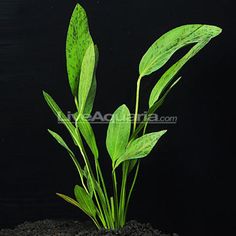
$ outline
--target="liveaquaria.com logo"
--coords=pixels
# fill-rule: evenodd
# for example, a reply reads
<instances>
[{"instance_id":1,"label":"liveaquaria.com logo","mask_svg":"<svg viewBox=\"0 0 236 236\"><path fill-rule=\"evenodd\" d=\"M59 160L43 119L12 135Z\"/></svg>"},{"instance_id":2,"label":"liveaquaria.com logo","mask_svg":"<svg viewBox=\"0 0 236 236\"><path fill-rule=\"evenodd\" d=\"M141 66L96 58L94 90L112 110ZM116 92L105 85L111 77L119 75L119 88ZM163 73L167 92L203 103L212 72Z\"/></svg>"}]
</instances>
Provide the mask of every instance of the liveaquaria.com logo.
<instances>
[{"instance_id":1,"label":"liveaquaria.com logo","mask_svg":"<svg viewBox=\"0 0 236 236\"><path fill-rule=\"evenodd\" d=\"M177 123L178 117L173 115L166 115L152 114L148 114L148 112L145 112L141 114L138 114L137 119L137 123L141 123L148 120L149 124L170 124L172 125ZM112 117L112 113L104 113L104 114L100 111L96 111L93 115L89 114L82 114L83 118L87 119L91 124L108 124L110 121ZM69 121L73 123L77 120L77 122L80 122L80 120L77 113L73 113L69 111L67 113L67 120L63 119L63 116L58 115L58 123L64 123ZM130 121L133 123L135 114L131 114L130 117L124 117L122 116L116 117L116 122L125 122Z\"/></svg>"}]
</instances>

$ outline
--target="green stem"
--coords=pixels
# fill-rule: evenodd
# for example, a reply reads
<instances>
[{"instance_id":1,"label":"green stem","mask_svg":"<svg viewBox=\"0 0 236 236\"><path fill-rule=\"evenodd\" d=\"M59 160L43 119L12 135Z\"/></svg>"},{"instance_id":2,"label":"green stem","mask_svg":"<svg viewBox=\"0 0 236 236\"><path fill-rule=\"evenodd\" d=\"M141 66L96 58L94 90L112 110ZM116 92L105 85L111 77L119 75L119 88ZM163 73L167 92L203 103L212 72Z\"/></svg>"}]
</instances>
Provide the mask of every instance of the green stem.
<instances>
[{"instance_id":1,"label":"green stem","mask_svg":"<svg viewBox=\"0 0 236 236\"><path fill-rule=\"evenodd\" d=\"M103 214L103 211L102 211L100 203L98 199L96 191L94 191L94 196L97 203L100 214L100 219L104 227L107 228L107 223Z\"/></svg>"},{"instance_id":2,"label":"green stem","mask_svg":"<svg viewBox=\"0 0 236 236\"><path fill-rule=\"evenodd\" d=\"M123 168L122 173L122 181L120 197L119 214L120 221L121 227L123 227L125 223L125 217L126 219L125 213L125 209L126 193L127 178L128 174L128 166L126 162L124 162L122 168Z\"/></svg>"},{"instance_id":3,"label":"green stem","mask_svg":"<svg viewBox=\"0 0 236 236\"><path fill-rule=\"evenodd\" d=\"M100 167L99 162L97 168L98 166L98 173L100 177L104 193L108 208L110 213L111 213L110 201L109 200L106 187L102 172Z\"/></svg>"},{"instance_id":4,"label":"green stem","mask_svg":"<svg viewBox=\"0 0 236 236\"><path fill-rule=\"evenodd\" d=\"M77 97L74 97L74 101L77 109L78 112L79 110L79 106Z\"/></svg>"},{"instance_id":5,"label":"green stem","mask_svg":"<svg viewBox=\"0 0 236 236\"><path fill-rule=\"evenodd\" d=\"M114 196L114 200L115 216L115 227L117 228L119 225L119 217L118 212L119 206L118 201L118 197L117 182L116 172L115 171L113 167L112 178L113 176L113 182Z\"/></svg>"},{"instance_id":6,"label":"green stem","mask_svg":"<svg viewBox=\"0 0 236 236\"><path fill-rule=\"evenodd\" d=\"M125 209L125 218L127 214L128 207L132 193L136 182L139 170L140 164L140 160L138 160L138 164L137 165L135 174L134 179L131 186L127 200L127 201Z\"/></svg>"},{"instance_id":7,"label":"green stem","mask_svg":"<svg viewBox=\"0 0 236 236\"><path fill-rule=\"evenodd\" d=\"M134 118L133 129L133 133L134 133L136 129L137 119L139 107L139 99L140 89L140 85L142 77L140 75L137 81L136 97L135 112Z\"/></svg>"},{"instance_id":8,"label":"green stem","mask_svg":"<svg viewBox=\"0 0 236 236\"><path fill-rule=\"evenodd\" d=\"M112 213L112 217L114 223L115 221L115 215L114 202L114 198L112 197L110 197L111 207ZM114 226L113 225L113 227L114 227Z\"/></svg>"},{"instance_id":9,"label":"green stem","mask_svg":"<svg viewBox=\"0 0 236 236\"><path fill-rule=\"evenodd\" d=\"M128 196L126 205L125 207L126 195L126 191L127 179L129 167L129 162L123 164L122 184L121 188L120 205L119 212L119 216L121 220L121 225L122 227L125 223L126 219L127 209L131 195L131 193L134 187L136 180L138 172L137 170L139 169L139 161L138 163L134 179L132 184L131 189ZM138 115L139 109L139 103L140 91L140 87L142 76L143 75L140 75L137 81L136 96L135 110L133 126L133 134L135 133L136 129Z\"/></svg>"},{"instance_id":10,"label":"green stem","mask_svg":"<svg viewBox=\"0 0 236 236\"><path fill-rule=\"evenodd\" d=\"M90 218L94 223L98 229L101 229L101 227L96 218L94 218L90 216L89 215Z\"/></svg>"},{"instance_id":11,"label":"green stem","mask_svg":"<svg viewBox=\"0 0 236 236\"><path fill-rule=\"evenodd\" d=\"M110 223L108 222L112 220L107 219L109 218L109 214L107 214L106 206L104 206L103 197L103 193L99 193L101 192L99 190L98 193L102 206L101 208L101 206L95 189L94 182L96 181L92 172L91 166L87 157L81 138L80 137L80 142L78 142L78 144L81 143L81 145L78 145L83 156L86 167L88 171L89 177L93 186L94 192L94 196L97 203L98 208L99 212L100 212L99 217L104 227L107 228ZM99 170L100 168L98 160L96 158L95 163L95 164L97 179L99 186L100 186ZM79 106L78 101L76 96L74 99L76 107L79 113ZM76 128L78 134L79 130L77 124L78 119L80 114L78 114L78 116L76 119ZM100 173L100 177L103 178L101 174L101 170ZM104 194L107 195L107 193ZM107 198L106 196L105 198Z\"/></svg>"},{"instance_id":12,"label":"green stem","mask_svg":"<svg viewBox=\"0 0 236 236\"><path fill-rule=\"evenodd\" d=\"M101 185L100 181L100 177L98 169L99 163L97 158L95 156L95 161L96 175L98 184Z\"/></svg>"},{"instance_id":13,"label":"green stem","mask_svg":"<svg viewBox=\"0 0 236 236\"><path fill-rule=\"evenodd\" d=\"M89 192L84 182L84 178L82 173L82 169L79 163L75 157L71 155L70 155L75 165L80 177L82 185L87 193L89 193Z\"/></svg>"},{"instance_id":14,"label":"green stem","mask_svg":"<svg viewBox=\"0 0 236 236\"><path fill-rule=\"evenodd\" d=\"M143 128L145 129L147 129L143 127L147 126L147 124L149 120L150 115L154 114L157 109L162 106L163 103L170 90L170 89L153 105L148 111L148 112L141 123L139 125L133 133L130 139L131 140L135 139L136 137Z\"/></svg>"},{"instance_id":15,"label":"green stem","mask_svg":"<svg viewBox=\"0 0 236 236\"><path fill-rule=\"evenodd\" d=\"M107 226L103 212L101 208L100 203L98 199L94 184L95 180L90 163L89 161L85 150L80 136L77 124L77 121L76 123L76 128L77 134L76 143L79 148L85 163L88 173L88 178L90 178L92 185L92 186L94 190L94 196L98 206L98 208L100 212L100 219L105 228L107 227Z\"/></svg>"},{"instance_id":16,"label":"green stem","mask_svg":"<svg viewBox=\"0 0 236 236\"><path fill-rule=\"evenodd\" d=\"M104 180L99 163L97 160L97 174L99 175L99 179L100 179L102 184L102 188L101 188L99 183L98 189L98 193L101 200L102 206L106 220L107 220L107 224L109 228L114 228L114 225L112 217L112 211L110 205ZM102 189L103 187L103 191Z\"/></svg>"}]
</instances>

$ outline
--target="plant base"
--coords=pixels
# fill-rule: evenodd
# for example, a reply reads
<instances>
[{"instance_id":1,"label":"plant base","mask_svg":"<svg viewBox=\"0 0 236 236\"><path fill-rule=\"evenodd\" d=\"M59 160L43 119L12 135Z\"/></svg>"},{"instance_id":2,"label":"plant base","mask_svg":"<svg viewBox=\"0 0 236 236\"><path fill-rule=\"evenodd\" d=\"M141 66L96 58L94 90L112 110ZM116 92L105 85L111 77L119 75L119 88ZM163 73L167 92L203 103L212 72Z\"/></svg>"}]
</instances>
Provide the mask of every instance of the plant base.
<instances>
[{"instance_id":1,"label":"plant base","mask_svg":"<svg viewBox=\"0 0 236 236\"><path fill-rule=\"evenodd\" d=\"M14 229L4 229L0 230L0 236L54 236L58 235L63 236L114 236L171 236L179 236L176 234L165 234L158 230L152 228L151 224L141 224L135 221L128 222L126 226L122 229L114 231L103 230L97 231L93 224L89 222L83 223L78 222L80 221L70 220L44 220L38 221L32 223L28 222L22 223L24 224L19 225Z\"/></svg>"}]
</instances>

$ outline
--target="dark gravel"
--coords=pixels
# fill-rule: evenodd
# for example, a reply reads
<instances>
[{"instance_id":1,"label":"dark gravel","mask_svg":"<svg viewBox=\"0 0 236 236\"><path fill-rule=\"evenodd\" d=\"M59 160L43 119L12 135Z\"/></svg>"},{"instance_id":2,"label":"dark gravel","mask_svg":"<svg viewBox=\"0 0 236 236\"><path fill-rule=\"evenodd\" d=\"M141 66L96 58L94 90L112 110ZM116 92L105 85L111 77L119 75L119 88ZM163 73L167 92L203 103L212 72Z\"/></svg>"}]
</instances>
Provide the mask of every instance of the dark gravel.
<instances>
[{"instance_id":1,"label":"dark gravel","mask_svg":"<svg viewBox=\"0 0 236 236\"><path fill-rule=\"evenodd\" d=\"M158 230L152 228L151 224L142 224L135 221L131 221L127 223L127 224L123 229L112 231L103 230L97 231L93 224L89 222L83 223L73 220L45 220L41 221L37 221L32 223L26 222L18 226L14 229L4 229L0 230L0 236L179 236L176 234L165 234Z\"/></svg>"}]
</instances>

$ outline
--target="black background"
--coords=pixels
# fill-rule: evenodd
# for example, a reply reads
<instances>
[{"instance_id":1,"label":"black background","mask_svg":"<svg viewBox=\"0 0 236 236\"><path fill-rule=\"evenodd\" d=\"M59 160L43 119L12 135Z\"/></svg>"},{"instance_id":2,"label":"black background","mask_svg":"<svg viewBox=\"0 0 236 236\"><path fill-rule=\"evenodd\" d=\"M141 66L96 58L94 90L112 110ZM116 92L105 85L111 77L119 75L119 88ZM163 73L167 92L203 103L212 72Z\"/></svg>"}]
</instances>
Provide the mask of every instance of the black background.
<instances>
[{"instance_id":1,"label":"black background","mask_svg":"<svg viewBox=\"0 0 236 236\"><path fill-rule=\"evenodd\" d=\"M134 108L135 88L140 58L155 39L173 27L189 23L203 23L219 25L224 29L223 34L215 39L181 71L183 79L172 92L159 112L162 115L178 116L178 123L174 125L163 125L151 126L150 130L167 128L168 132L150 156L143 161L133 200L130 206L129 219L134 218L143 222L150 222L156 227L168 232L178 232L181 236L210 235L235 235L235 163L233 152L234 138L233 134L234 112L234 76L235 65L234 56L234 10L233 1L202 0L196 1L119 0L121 1L102 0L98 1L81 1L88 14L92 35L100 50L100 60L98 72L98 91L94 108L103 112L113 112L120 104L125 103L132 109ZM57 124L56 120L42 98L42 89L48 91L63 109L73 111L73 101L67 81L65 62L65 40L68 22L76 1L60 0L37 1L33 0L1 0L0 5L0 122L1 145L0 170L0 227L13 226L24 221L48 218L64 218L77 217L82 220L88 219L81 212L56 197L54 192L60 192L71 195L75 184L79 180L73 165L65 152L49 136L46 129L51 128L67 137L65 129ZM106 125L94 126L101 151L101 163L107 171L110 161L105 149ZM164 70L162 70L143 81L141 109L146 110L146 102L151 88Z\"/></svg>"}]
</instances>

